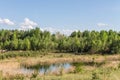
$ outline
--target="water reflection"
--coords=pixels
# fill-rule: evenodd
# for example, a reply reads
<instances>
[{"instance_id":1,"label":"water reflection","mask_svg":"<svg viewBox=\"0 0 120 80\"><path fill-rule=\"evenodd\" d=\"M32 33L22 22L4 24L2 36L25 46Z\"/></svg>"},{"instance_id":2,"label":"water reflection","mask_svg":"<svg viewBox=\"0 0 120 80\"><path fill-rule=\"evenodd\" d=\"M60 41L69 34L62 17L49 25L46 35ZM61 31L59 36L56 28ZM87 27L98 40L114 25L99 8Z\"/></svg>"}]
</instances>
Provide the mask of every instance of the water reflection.
<instances>
[{"instance_id":1,"label":"water reflection","mask_svg":"<svg viewBox=\"0 0 120 80\"><path fill-rule=\"evenodd\" d=\"M51 73L60 73L62 69L65 73L72 72L77 73L82 71L83 70L82 66L95 66L99 67L105 63L101 62L99 63L95 62L76 62L72 63L64 63L54 64L46 65L48 64L42 65L39 64L37 65L27 67L23 66L21 67L21 71L25 74L33 73L34 71L38 71L39 74L44 74L44 75L48 73L50 74Z\"/></svg>"},{"instance_id":2,"label":"water reflection","mask_svg":"<svg viewBox=\"0 0 120 80\"><path fill-rule=\"evenodd\" d=\"M24 72L23 73L27 74L28 73L32 73L36 70L41 74L51 73L59 71L62 69L66 71L72 67L72 64L68 63L59 63L61 64L57 64L45 65L38 65L27 67L23 67L20 69Z\"/></svg>"}]
</instances>

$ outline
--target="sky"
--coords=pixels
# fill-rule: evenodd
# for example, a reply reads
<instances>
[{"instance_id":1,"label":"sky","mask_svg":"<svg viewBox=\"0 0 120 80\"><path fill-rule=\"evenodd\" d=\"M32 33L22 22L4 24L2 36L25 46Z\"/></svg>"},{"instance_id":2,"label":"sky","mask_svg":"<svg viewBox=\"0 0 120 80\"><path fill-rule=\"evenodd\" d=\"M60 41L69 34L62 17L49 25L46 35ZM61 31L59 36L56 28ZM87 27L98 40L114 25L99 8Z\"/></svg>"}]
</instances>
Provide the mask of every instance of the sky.
<instances>
[{"instance_id":1,"label":"sky","mask_svg":"<svg viewBox=\"0 0 120 80\"><path fill-rule=\"evenodd\" d=\"M73 31L78 30L82 31L87 30L94 30L98 31L103 30L109 30L111 29L116 31L120 31L120 0L0 0L0 29L21 29L26 30L35 28L36 26L40 28L42 30L48 30L53 33L57 31L61 31L60 32L65 34L69 34Z\"/></svg>"}]
</instances>

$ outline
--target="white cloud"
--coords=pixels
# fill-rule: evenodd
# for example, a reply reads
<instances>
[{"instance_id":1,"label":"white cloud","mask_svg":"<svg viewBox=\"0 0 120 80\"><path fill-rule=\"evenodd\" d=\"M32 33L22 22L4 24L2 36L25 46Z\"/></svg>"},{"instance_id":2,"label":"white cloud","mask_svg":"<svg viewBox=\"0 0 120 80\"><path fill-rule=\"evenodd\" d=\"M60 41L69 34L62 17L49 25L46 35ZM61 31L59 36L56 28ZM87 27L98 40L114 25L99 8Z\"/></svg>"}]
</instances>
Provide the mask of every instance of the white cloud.
<instances>
[{"instance_id":1,"label":"white cloud","mask_svg":"<svg viewBox=\"0 0 120 80\"><path fill-rule=\"evenodd\" d=\"M46 28L41 28L42 31L46 31L45 30L52 32L50 33L54 33L59 32L66 35L70 35L73 31L77 31L74 29L70 30L72 29L61 29L49 27L44 27Z\"/></svg>"},{"instance_id":2,"label":"white cloud","mask_svg":"<svg viewBox=\"0 0 120 80\"><path fill-rule=\"evenodd\" d=\"M103 23L102 23L98 23L97 26L100 27L106 27L110 25Z\"/></svg>"},{"instance_id":3,"label":"white cloud","mask_svg":"<svg viewBox=\"0 0 120 80\"><path fill-rule=\"evenodd\" d=\"M11 25L9 26L15 25L15 23L8 19L1 19L0 17L0 24Z\"/></svg>"},{"instance_id":4,"label":"white cloud","mask_svg":"<svg viewBox=\"0 0 120 80\"><path fill-rule=\"evenodd\" d=\"M62 29L61 32L62 33L66 35L69 35L73 32L78 30L73 29L75 30L66 29Z\"/></svg>"},{"instance_id":5,"label":"white cloud","mask_svg":"<svg viewBox=\"0 0 120 80\"><path fill-rule=\"evenodd\" d=\"M23 23L20 24L20 28L23 30L33 29L34 27L38 25L38 24L34 22L27 18L25 18Z\"/></svg>"}]
</instances>

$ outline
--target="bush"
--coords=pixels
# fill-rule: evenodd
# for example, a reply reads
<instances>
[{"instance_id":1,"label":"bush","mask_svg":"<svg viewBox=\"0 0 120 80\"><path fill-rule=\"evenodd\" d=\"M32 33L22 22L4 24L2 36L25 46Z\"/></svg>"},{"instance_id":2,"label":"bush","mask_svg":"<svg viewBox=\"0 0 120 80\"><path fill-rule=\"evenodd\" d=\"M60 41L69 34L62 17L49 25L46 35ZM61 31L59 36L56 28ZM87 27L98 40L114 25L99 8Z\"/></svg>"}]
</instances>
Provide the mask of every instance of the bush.
<instances>
[{"instance_id":1,"label":"bush","mask_svg":"<svg viewBox=\"0 0 120 80\"><path fill-rule=\"evenodd\" d=\"M39 73L36 69L33 74L32 72L31 80L32 78L36 78L38 75Z\"/></svg>"},{"instance_id":2,"label":"bush","mask_svg":"<svg viewBox=\"0 0 120 80\"><path fill-rule=\"evenodd\" d=\"M102 80L98 77L100 76L96 73L98 72L93 72L92 75L92 79L90 80Z\"/></svg>"}]
</instances>

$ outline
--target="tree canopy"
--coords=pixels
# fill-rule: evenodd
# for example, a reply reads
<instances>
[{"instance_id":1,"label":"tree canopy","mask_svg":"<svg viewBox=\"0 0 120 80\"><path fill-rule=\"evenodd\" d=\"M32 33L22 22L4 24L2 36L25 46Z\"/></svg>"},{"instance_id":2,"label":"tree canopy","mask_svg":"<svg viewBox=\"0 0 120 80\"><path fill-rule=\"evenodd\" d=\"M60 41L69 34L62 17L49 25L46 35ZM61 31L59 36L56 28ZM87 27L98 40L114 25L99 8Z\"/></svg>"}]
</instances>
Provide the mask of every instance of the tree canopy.
<instances>
[{"instance_id":1,"label":"tree canopy","mask_svg":"<svg viewBox=\"0 0 120 80\"><path fill-rule=\"evenodd\" d=\"M44 51L42 50L49 51L67 52L84 53L103 53L101 54L107 53L109 54L120 53L120 32L112 31L114 30L104 31L106 30L98 31L87 31L87 30L82 32L78 31L74 31L70 36L66 36L62 34L59 33L59 32L55 34L52 34L48 31L42 31L38 28L37 28L30 30L26 31L18 30L0 30L0 49L3 50L31 50L35 51L38 50Z\"/></svg>"}]
</instances>

